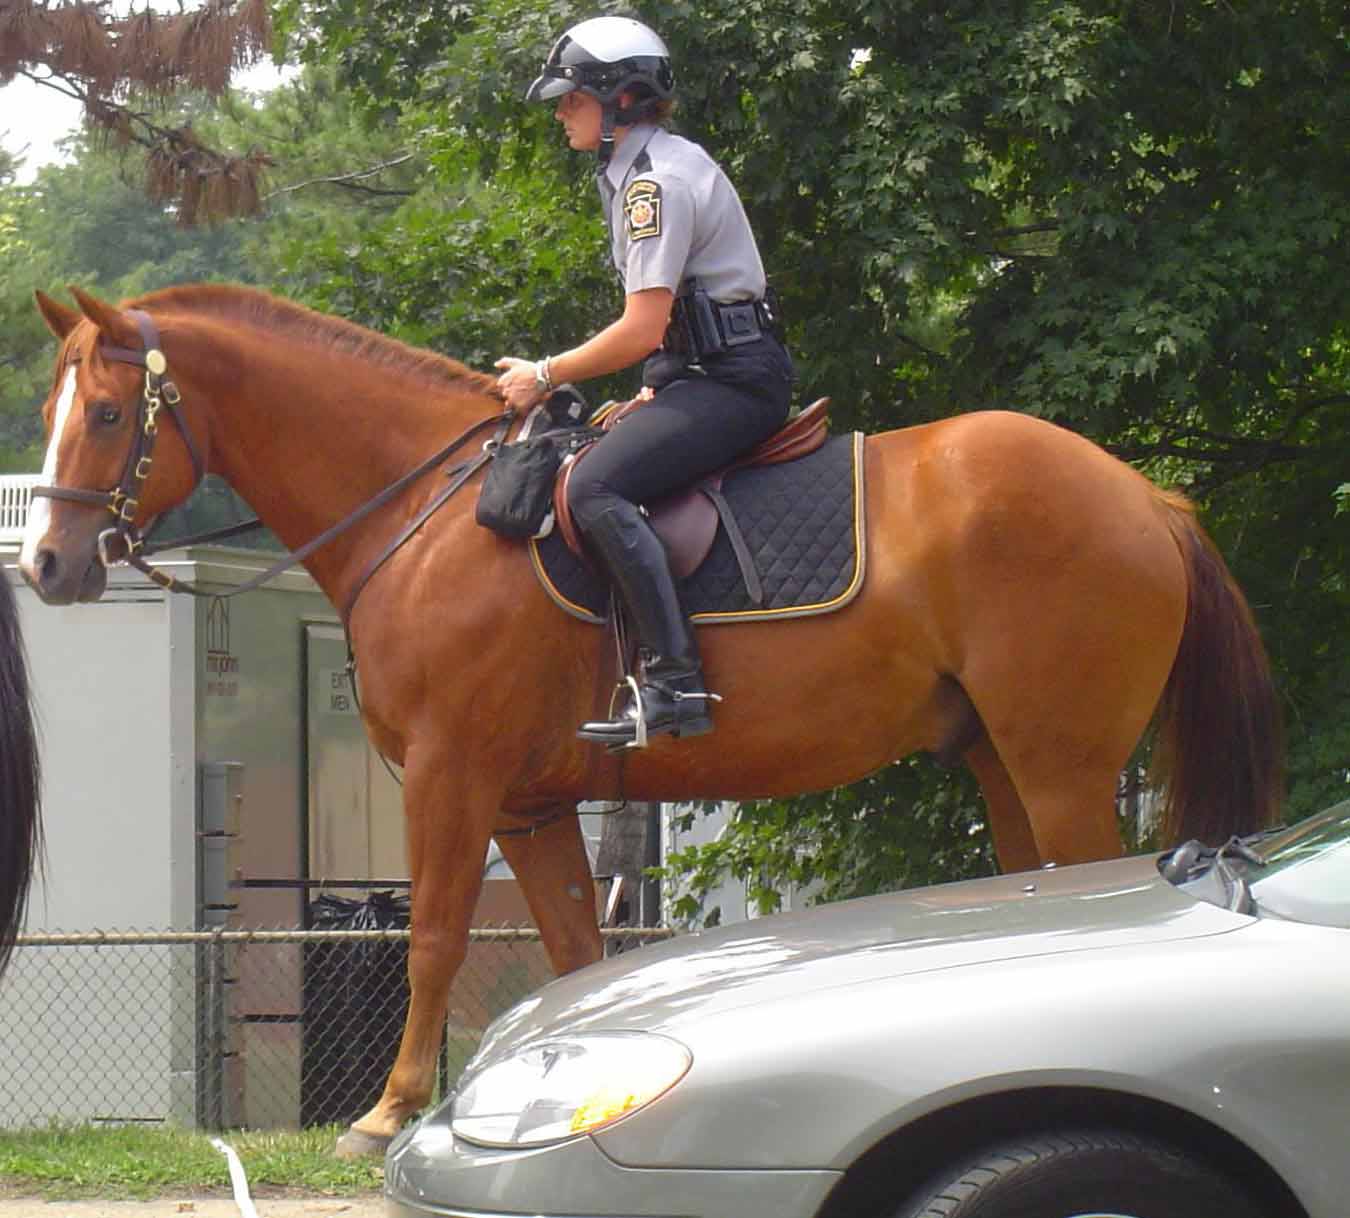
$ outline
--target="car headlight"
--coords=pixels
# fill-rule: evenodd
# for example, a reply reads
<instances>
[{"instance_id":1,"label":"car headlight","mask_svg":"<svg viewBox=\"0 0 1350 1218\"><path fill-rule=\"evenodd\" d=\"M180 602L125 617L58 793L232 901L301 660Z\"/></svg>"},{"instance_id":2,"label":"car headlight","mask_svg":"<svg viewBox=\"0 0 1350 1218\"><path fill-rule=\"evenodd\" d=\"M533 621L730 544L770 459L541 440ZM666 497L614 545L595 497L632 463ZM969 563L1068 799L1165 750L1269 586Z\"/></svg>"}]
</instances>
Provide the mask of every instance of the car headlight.
<instances>
[{"instance_id":1,"label":"car headlight","mask_svg":"<svg viewBox=\"0 0 1350 1218\"><path fill-rule=\"evenodd\" d=\"M463 1083L451 1109L451 1126L455 1135L474 1143L494 1147L528 1147L559 1141L599 1129L651 1103L681 1079L693 1061L687 1048L668 1038L648 1033L613 1033L551 1039L529 1046L508 1058L485 1067Z\"/></svg>"}]
</instances>

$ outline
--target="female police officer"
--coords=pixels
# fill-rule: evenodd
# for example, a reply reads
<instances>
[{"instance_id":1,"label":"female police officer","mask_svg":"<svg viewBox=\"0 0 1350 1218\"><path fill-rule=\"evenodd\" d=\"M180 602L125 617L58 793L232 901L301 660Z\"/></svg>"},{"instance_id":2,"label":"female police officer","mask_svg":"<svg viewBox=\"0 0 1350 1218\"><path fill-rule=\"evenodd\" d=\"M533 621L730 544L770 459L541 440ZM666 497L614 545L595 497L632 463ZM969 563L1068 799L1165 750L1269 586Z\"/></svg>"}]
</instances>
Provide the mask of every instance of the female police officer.
<instances>
[{"instance_id":1,"label":"female police officer","mask_svg":"<svg viewBox=\"0 0 1350 1218\"><path fill-rule=\"evenodd\" d=\"M712 723L695 637L680 604L664 549L637 505L662 498L754 446L781 426L787 416L792 378L791 360L774 334L763 266L740 200L724 173L701 148L659 126L671 111L674 82L668 49L652 29L627 18L601 17L580 23L561 35L527 94L527 100L558 100L555 113L573 149L598 153L597 180L626 301L621 318L578 346L536 362L509 357L498 360L500 390L513 406L529 407L555 384L580 381L620 370L644 359L644 405L624 418L579 460L569 483L569 503L576 523L614 583L634 625L641 652L640 694L614 720L582 724L579 736L613 745L634 746L653 733L692 736L711 731Z\"/></svg>"}]
</instances>

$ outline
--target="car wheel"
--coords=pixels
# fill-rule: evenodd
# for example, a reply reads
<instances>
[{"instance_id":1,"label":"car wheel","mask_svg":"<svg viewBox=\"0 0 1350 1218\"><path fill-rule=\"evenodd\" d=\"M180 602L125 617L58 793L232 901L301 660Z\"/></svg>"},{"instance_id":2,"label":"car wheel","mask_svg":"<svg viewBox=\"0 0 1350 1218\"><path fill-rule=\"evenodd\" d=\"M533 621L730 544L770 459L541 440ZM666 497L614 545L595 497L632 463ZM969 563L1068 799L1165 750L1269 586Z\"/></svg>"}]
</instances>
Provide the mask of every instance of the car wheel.
<instances>
[{"instance_id":1,"label":"car wheel","mask_svg":"<svg viewBox=\"0 0 1350 1218\"><path fill-rule=\"evenodd\" d=\"M1215 1171L1163 1143L1121 1132L1090 1130L1046 1134L989 1147L949 1173L932 1180L922 1194L896 1212L894 1218L1200 1218L1211 1215L1227 1218L1262 1218L1255 1205Z\"/></svg>"}]
</instances>

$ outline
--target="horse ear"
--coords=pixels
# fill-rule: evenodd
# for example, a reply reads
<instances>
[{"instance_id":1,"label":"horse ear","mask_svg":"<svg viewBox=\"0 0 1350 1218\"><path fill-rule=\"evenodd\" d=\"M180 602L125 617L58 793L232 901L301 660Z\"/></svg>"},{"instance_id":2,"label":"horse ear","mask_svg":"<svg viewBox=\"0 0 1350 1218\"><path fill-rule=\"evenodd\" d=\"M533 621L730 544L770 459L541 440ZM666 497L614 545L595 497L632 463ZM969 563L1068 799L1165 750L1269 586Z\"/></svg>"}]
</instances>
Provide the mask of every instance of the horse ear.
<instances>
[{"instance_id":1,"label":"horse ear","mask_svg":"<svg viewBox=\"0 0 1350 1218\"><path fill-rule=\"evenodd\" d=\"M59 339L64 340L80 321L80 313L61 304L39 290L35 290L34 295L36 305L50 331Z\"/></svg>"},{"instance_id":2,"label":"horse ear","mask_svg":"<svg viewBox=\"0 0 1350 1218\"><path fill-rule=\"evenodd\" d=\"M119 309L83 291L76 286L70 285L69 290L79 306L82 313L115 345L126 347L135 347L139 345L139 331L134 321Z\"/></svg>"}]
</instances>

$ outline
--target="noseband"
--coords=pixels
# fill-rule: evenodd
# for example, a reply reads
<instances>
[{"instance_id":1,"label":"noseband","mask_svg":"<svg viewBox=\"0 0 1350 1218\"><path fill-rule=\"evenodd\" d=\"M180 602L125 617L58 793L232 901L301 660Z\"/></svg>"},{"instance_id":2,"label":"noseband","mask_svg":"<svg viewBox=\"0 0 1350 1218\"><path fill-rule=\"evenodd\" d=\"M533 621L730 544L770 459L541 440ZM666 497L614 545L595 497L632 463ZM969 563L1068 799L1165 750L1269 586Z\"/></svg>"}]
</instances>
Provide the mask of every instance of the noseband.
<instances>
[{"instance_id":1,"label":"noseband","mask_svg":"<svg viewBox=\"0 0 1350 1218\"><path fill-rule=\"evenodd\" d=\"M33 487L32 495L68 501L107 509L114 518L114 524L97 537L97 553L105 568L120 562L131 562L165 587L172 583L172 578L136 560L144 544L143 532L134 524L142 492L152 467L152 456L159 430L158 417L166 407L182 437L194 469L194 486L203 480L205 469L198 447L177 408L182 399L176 384L166 378L167 366L154 320L142 310L127 310L140 331L144 349L123 348L100 341L98 349L103 359L146 369L133 440L119 484L112 490L98 491L52 485Z\"/></svg>"}]
</instances>

